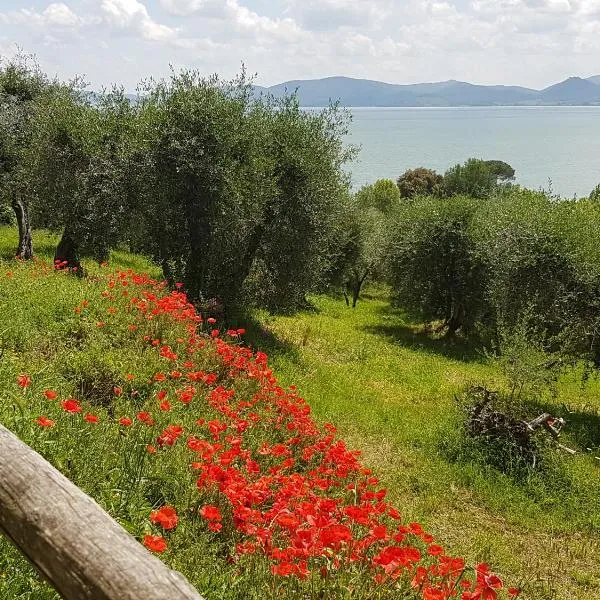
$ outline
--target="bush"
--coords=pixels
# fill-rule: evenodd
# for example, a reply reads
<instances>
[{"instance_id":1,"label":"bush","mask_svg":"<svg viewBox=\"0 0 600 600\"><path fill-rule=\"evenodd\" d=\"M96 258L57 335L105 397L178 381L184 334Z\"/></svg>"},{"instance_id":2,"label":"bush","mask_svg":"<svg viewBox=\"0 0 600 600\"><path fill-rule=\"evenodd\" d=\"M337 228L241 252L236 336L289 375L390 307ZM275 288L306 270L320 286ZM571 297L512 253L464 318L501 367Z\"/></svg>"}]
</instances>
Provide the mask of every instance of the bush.
<instances>
[{"instance_id":1,"label":"bush","mask_svg":"<svg viewBox=\"0 0 600 600\"><path fill-rule=\"evenodd\" d=\"M470 159L462 165L458 164L448 170L445 174L443 180L443 187L444 193L448 196L461 195L465 195L477 198L485 198L491 195L497 184L497 175L493 167L484 161L477 159Z\"/></svg>"},{"instance_id":2,"label":"bush","mask_svg":"<svg viewBox=\"0 0 600 600\"><path fill-rule=\"evenodd\" d=\"M404 172L398 179L397 184L401 197L409 199L419 196L426 195L432 195L437 196L442 194L443 190L443 177L433 170L421 167Z\"/></svg>"}]
</instances>

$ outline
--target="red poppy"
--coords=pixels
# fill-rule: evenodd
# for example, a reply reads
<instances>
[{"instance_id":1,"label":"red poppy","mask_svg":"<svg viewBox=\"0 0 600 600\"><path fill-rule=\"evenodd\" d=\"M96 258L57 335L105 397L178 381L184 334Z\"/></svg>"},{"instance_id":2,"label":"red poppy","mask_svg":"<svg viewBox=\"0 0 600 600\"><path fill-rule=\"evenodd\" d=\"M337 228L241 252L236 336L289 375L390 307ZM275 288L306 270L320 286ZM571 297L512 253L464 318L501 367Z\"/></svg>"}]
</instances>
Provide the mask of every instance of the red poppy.
<instances>
[{"instance_id":1,"label":"red poppy","mask_svg":"<svg viewBox=\"0 0 600 600\"><path fill-rule=\"evenodd\" d=\"M150 413L149 413L145 411L140 411L142 412L138 412L136 416L137 416L138 420L139 420L145 423L146 425L151 426L155 423Z\"/></svg>"},{"instance_id":2,"label":"red poppy","mask_svg":"<svg viewBox=\"0 0 600 600\"><path fill-rule=\"evenodd\" d=\"M49 428L54 426L56 422L44 416L41 416L36 419L37 424L44 428Z\"/></svg>"},{"instance_id":3,"label":"red poppy","mask_svg":"<svg viewBox=\"0 0 600 600\"><path fill-rule=\"evenodd\" d=\"M168 530L174 529L177 525L178 521L178 517L175 509L171 506L164 506L159 509L150 513L150 521L153 523L159 524L163 529Z\"/></svg>"},{"instance_id":4,"label":"red poppy","mask_svg":"<svg viewBox=\"0 0 600 600\"><path fill-rule=\"evenodd\" d=\"M99 417L90 413L86 413L84 417L85 420L90 423L94 423L95 424L99 422Z\"/></svg>"},{"instance_id":5,"label":"red poppy","mask_svg":"<svg viewBox=\"0 0 600 600\"><path fill-rule=\"evenodd\" d=\"M167 544L165 539L161 536L156 536L146 535L143 539L143 543L146 548L153 552L160 553L164 552L167 548Z\"/></svg>"},{"instance_id":6,"label":"red poppy","mask_svg":"<svg viewBox=\"0 0 600 600\"><path fill-rule=\"evenodd\" d=\"M132 419L125 417L121 417L123 418L120 418L119 423L123 426L127 426L125 427L131 426L133 422Z\"/></svg>"},{"instance_id":7,"label":"red poppy","mask_svg":"<svg viewBox=\"0 0 600 600\"><path fill-rule=\"evenodd\" d=\"M117 396L121 396L123 392L122 388L117 386L116 385L113 389L114 395Z\"/></svg>"},{"instance_id":8,"label":"red poppy","mask_svg":"<svg viewBox=\"0 0 600 600\"><path fill-rule=\"evenodd\" d=\"M53 400L57 398L57 394L55 391L51 390L45 390L44 392L44 396L49 400Z\"/></svg>"},{"instance_id":9,"label":"red poppy","mask_svg":"<svg viewBox=\"0 0 600 600\"><path fill-rule=\"evenodd\" d=\"M21 387L25 389L29 386L31 382L31 378L27 375L22 374L17 377L17 384Z\"/></svg>"},{"instance_id":10,"label":"red poppy","mask_svg":"<svg viewBox=\"0 0 600 600\"><path fill-rule=\"evenodd\" d=\"M219 521L222 520L222 516L218 507L211 505L206 505L199 510L199 514L206 519L209 520Z\"/></svg>"},{"instance_id":11,"label":"red poppy","mask_svg":"<svg viewBox=\"0 0 600 600\"><path fill-rule=\"evenodd\" d=\"M78 413L82 412L82 408L77 400L73 399L69 399L61 402L61 406L66 412L73 413Z\"/></svg>"}]
</instances>

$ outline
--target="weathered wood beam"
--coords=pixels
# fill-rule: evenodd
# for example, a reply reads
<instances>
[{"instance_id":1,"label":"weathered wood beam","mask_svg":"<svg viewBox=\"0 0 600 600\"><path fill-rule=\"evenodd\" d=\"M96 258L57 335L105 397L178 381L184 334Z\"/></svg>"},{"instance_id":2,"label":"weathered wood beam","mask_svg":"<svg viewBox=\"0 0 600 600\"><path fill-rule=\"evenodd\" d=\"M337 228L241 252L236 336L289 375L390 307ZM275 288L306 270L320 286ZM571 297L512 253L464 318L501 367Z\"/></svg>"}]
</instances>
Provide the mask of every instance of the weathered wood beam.
<instances>
[{"instance_id":1,"label":"weathered wood beam","mask_svg":"<svg viewBox=\"0 0 600 600\"><path fill-rule=\"evenodd\" d=\"M21 551L65 600L203 600L197 592L182 575L172 570L149 552L108 515L99 505L12 433L0 425L0 529Z\"/></svg>"}]
</instances>

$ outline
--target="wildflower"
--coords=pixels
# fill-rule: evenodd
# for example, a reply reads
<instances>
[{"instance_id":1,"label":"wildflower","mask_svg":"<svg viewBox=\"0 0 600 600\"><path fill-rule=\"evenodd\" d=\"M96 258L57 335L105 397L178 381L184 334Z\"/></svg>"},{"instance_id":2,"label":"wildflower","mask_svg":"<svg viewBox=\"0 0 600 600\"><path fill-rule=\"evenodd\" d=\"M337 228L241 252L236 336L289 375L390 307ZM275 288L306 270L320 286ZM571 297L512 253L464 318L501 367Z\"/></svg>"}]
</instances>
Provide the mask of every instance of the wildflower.
<instances>
[{"instance_id":1,"label":"wildflower","mask_svg":"<svg viewBox=\"0 0 600 600\"><path fill-rule=\"evenodd\" d=\"M31 382L31 378L27 375L22 374L17 377L17 384L21 387L25 389L29 386Z\"/></svg>"},{"instance_id":2,"label":"wildflower","mask_svg":"<svg viewBox=\"0 0 600 600\"><path fill-rule=\"evenodd\" d=\"M199 510L199 514L203 517L208 520L214 521L218 521L222 520L222 516L218 507L211 505L206 505Z\"/></svg>"},{"instance_id":3,"label":"wildflower","mask_svg":"<svg viewBox=\"0 0 600 600\"><path fill-rule=\"evenodd\" d=\"M36 419L36 423L40 426L44 428L49 428L54 426L56 422L44 416L41 416Z\"/></svg>"},{"instance_id":4,"label":"wildflower","mask_svg":"<svg viewBox=\"0 0 600 600\"><path fill-rule=\"evenodd\" d=\"M116 386L113 388L113 392L116 397L117 395L117 397L122 395L123 391L121 387Z\"/></svg>"},{"instance_id":5,"label":"wildflower","mask_svg":"<svg viewBox=\"0 0 600 600\"><path fill-rule=\"evenodd\" d=\"M174 529L177 525L178 521L178 517L175 509L171 506L164 506L159 509L151 512L150 516L150 520L152 523L159 524L163 529L168 530Z\"/></svg>"},{"instance_id":6,"label":"wildflower","mask_svg":"<svg viewBox=\"0 0 600 600\"><path fill-rule=\"evenodd\" d=\"M146 449L149 454L153 454L157 452L157 450L155 446L151 445L147 445L146 448Z\"/></svg>"},{"instance_id":7,"label":"wildflower","mask_svg":"<svg viewBox=\"0 0 600 600\"><path fill-rule=\"evenodd\" d=\"M430 556L437 556L441 554L443 554L444 550L442 546L433 544L429 546L427 551Z\"/></svg>"},{"instance_id":8,"label":"wildflower","mask_svg":"<svg viewBox=\"0 0 600 600\"><path fill-rule=\"evenodd\" d=\"M159 406L160 410L166 412L168 412L170 409L171 411L171 404L167 401L163 401Z\"/></svg>"},{"instance_id":9,"label":"wildflower","mask_svg":"<svg viewBox=\"0 0 600 600\"><path fill-rule=\"evenodd\" d=\"M132 425L133 422L132 419L126 417L122 417L121 419L120 417L119 423L123 426L127 427Z\"/></svg>"},{"instance_id":10,"label":"wildflower","mask_svg":"<svg viewBox=\"0 0 600 600\"><path fill-rule=\"evenodd\" d=\"M82 412L82 408L77 400L73 399L69 399L61 402L62 407L66 412L74 414Z\"/></svg>"},{"instance_id":11,"label":"wildflower","mask_svg":"<svg viewBox=\"0 0 600 600\"><path fill-rule=\"evenodd\" d=\"M51 390L45 390L44 392L44 396L49 400L53 400L57 398L57 394L55 391Z\"/></svg>"},{"instance_id":12,"label":"wildflower","mask_svg":"<svg viewBox=\"0 0 600 600\"><path fill-rule=\"evenodd\" d=\"M136 417L141 421L145 423L146 425L151 426L155 423L150 413L149 413L145 411L142 411L137 413Z\"/></svg>"},{"instance_id":13,"label":"wildflower","mask_svg":"<svg viewBox=\"0 0 600 600\"><path fill-rule=\"evenodd\" d=\"M289 562L283 562L278 565L273 565L271 568L272 574L285 577L294 573L294 565Z\"/></svg>"},{"instance_id":14,"label":"wildflower","mask_svg":"<svg viewBox=\"0 0 600 600\"><path fill-rule=\"evenodd\" d=\"M153 552L160 553L164 552L167 548L167 544L165 539L161 536L156 536L146 535L143 539L143 543L146 548Z\"/></svg>"},{"instance_id":15,"label":"wildflower","mask_svg":"<svg viewBox=\"0 0 600 600\"><path fill-rule=\"evenodd\" d=\"M99 417L90 413L86 413L84 417L84 418L87 422L95 424L99 422Z\"/></svg>"},{"instance_id":16,"label":"wildflower","mask_svg":"<svg viewBox=\"0 0 600 600\"><path fill-rule=\"evenodd\" d=\"M212 324L211 325L216 323L216 319L212 317L209 317L206 321L208 324Z\"/></svg>"}]
</instances>

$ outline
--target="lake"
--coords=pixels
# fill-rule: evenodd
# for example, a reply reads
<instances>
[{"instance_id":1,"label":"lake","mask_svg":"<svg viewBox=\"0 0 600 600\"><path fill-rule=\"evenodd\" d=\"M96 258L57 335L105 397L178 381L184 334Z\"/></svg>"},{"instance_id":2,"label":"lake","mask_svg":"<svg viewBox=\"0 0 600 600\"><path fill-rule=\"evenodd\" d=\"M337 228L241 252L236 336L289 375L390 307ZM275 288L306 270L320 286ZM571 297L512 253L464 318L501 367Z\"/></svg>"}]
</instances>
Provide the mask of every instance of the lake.
<instances>
[{"instance_id":1,"label":"lake","mask_svg":"<svg viewBox=\"0 0 600 600\"><path fill-rule=\"evenodd\" d=\"M396 179L406 169L424 166L443 172L451 166L472 157L504 160L516 169L516 182L532 189L548 188L551 179L553 191L565 197L586 196L600 181L600 107L453 107L449 108L353 108L350 142L362 146L359 156L349 168L355 188L382 178Z\"/></svg>"}]
</instances>

